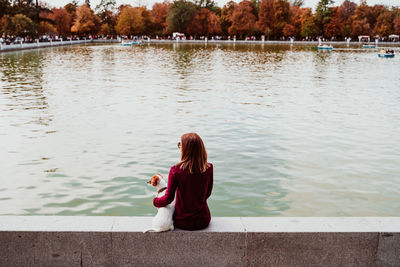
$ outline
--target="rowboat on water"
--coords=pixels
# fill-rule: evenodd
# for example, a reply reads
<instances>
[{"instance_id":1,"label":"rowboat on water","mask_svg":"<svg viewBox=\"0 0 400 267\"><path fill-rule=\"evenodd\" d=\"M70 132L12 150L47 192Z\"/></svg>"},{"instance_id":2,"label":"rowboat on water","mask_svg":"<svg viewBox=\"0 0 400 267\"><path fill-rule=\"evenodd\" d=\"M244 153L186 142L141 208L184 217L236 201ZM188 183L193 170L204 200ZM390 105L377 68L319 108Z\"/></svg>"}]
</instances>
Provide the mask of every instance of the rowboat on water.
<instances>
[{"instance_id":1,"label":"rowboat on water","mask_svg":"<svg viewBox=\"0 0 400 267\"><path fill-rule=\"evenodd\" d=\"M395 56L394 52L393 54L391 53L382 53L384 54L378 53L378 57L387 58L394 58Z\"/></svg>"},{"instance_id":2,"label":"rowboat on water","mask_svg":"<svg viewBox=\"0 0 400 267\"><path fill-rule=\"evenodd\" d=\"M386 51L382 49L378 54L378 57L387 58L394 58L395 56L395 54L393 50L386 50Z\"/></svg>"},{"instance_id":3,"label":"rowboat on water","mask_svg":"<svg viewBox=\"0 0 400 267\"><path fill-rule=\"evenodd\" d=\"M132 45L132 41L124 40L121 41L121 46L131 46Z\"/></svg>"},{"instance_id":4,"label":"rowboat on water","mask_svg":"<svg viewBox=\"0 0 400 267\"><path fill-rule=\"evenodd\" d=\"M333 50L333 46L331 45L327 46L329 45L324 45L320 44L319 46L318 44L318 50Z\"/></svg>"},{"instance_id":5,"label":"rowboat on water","mask_svg":"<svg viewBox=\"0 0 400 267\"><path fill-rule=\"evenodd\" d=\"M362 48L367 48L368 49L372 48L372 49L376 48L376 45L374 44L366 44L362 45Z\"/></svg>"},{"instance_id":6,"label":"rowboat on water","mask_svg":"<svg viewBox=\"0 0 400 267\"><path fill-rule=\"evenodd\" d=\"M142 44L142 41L138 40L133 41L131 40L124 40L121 42L121 46L127 46L138 45Z\"/></svg>"}]
</instances>

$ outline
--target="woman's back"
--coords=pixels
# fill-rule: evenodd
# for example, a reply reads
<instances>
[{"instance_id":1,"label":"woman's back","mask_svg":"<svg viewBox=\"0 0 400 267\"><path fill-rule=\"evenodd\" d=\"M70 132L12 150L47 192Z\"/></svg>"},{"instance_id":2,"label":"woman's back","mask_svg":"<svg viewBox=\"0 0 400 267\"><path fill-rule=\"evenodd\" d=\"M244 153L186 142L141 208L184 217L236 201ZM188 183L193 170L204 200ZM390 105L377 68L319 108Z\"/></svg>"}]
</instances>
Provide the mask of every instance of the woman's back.
<instances>
[{"instance_id":1,"label":"woman's back","mask_svg":"<svg viewBox=\"0 0 400 267\"><path fill-rule=\"evenodd\" d=\"M209 164L210 167L204 173L200 174L191 174L181 169L177 165L171 168L175 174L177 179L178 187L177 185L176 202L176 210L174 217L177 219L189 218L204 217L208 208L206 200L210 196L212 188L213 173L213 169L212 164Z\"/></svg>"},{"instance_id":2,"label":"woman's back","mask_svg":"<svg viewBox=\"0 0 400 267\"><path fill-rule=\"evenodd\" d=\"M211 218L210 212L207 203L207 199L211 194L213 183L213 165L207 162L207 153L203 142L200 137L195 133L188 133L181 136L181 142L178 143L178 147L181 151L181 161L172 167L171 167L168 179L168 186L164 196L153 200L153 205L159 208L167 205L175 199L175 210L173 218L175 227L187 230L196 230L205 228L209 225Z\"/></svg>"}]
</instances>

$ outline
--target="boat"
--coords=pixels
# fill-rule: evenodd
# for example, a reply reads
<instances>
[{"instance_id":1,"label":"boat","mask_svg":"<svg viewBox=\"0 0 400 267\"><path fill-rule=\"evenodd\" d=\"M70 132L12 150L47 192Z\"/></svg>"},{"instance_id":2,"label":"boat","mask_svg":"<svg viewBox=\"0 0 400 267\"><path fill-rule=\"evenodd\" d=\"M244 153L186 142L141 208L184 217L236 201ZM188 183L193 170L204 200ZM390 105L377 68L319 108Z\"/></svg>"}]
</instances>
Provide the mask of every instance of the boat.
<instances>
[{"instance_id":1,"label":"boat","mask_svg":"<svg viewBox=\"0 0 400 267\"><path fill-rule=\"evenodd\" d=\"M121 46L128 46L137 45L141 45L142 43L142 41L140 40L134 40L136 41L128 40L124 40L121 42Z\"/></svg>"},{"instance_id":2,"label":"boat","mask_svg":"<svg viewBox=\"0 0 400 267\"><path fill-rule=\"evenodd\" d=\"M372 49L376 48L376 45L374 44L364 44L363 43L362 48L368 48L366 49L374 48Z\"/></svg>"},{"instance_id":3,"label":"boat","mask_svg":"<svg viewBox=\"0 0 400 267\"><path fill-rule=\"evenodd\" d=\"M333 50L333 46L331 45L327 46L329 45L324 45L320 44L319 46L318 44L318 50Z\"/></svg>"},{"instance_id":4,"label":"boat","mask_svg":"<svg viewBox=\"0 0 400 267\"><path fill-rule=\"evenodd\" d=\"M393 50L386 50L386 51L382 49L378 54L378 57L387 58L394 58L395 56L395 54Z\"/></svg>"},{"instance_id":5,"label":"boat","mask_svg":"<svg viewBox=\"0 0 400 267\"><path fill-rule=\"evenodd\" d=\"M395 54L393 53L378 53L378 57L387 58L394 58L395 56Z\"/></svg>"},{"instance_id":6,"label":"boat","mask_svg":"<svg viewBox=\"0 0 400 267\"><path fill-rule=\"evenodd\" d=\"M131 46L132 45L132 41L124 40L121 41L121 46Z\"/></svg>"}]
</instances>

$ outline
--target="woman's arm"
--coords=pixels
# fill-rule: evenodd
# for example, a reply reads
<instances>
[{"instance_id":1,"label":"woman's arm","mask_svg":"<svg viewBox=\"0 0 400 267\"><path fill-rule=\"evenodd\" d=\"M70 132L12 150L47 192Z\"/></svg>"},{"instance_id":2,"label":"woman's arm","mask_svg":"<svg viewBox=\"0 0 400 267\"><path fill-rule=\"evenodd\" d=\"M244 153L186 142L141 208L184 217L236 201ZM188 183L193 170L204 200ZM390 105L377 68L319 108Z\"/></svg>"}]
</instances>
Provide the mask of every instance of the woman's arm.
<instances>
[{"instance_id":1,"label":"woman's arm","mask_svg":"<svg viewBox=\"0 0 400 267\"><path fill-rule=\"evenodd\" d=\"M172 167L169 173L168 180L168 184L165 195L162 197L157 198L156 196L153 201L153 205L158 208L164 207L171 203L174 200L176 188L177 187L176 174L173 170L173 167Z\"/></svg>"},{"instance_id":2,"label":"woman's arm","mask_svg":"<svg viewBox=\"0 0 400 267\"><path fill-rule=\"evenodd\" d=\"M211 172L210 180L208 186L206 195L206 199L208 199L211 194L213 187L213 166L214 165L210 164Z\"/></svg>"}]
</instances>

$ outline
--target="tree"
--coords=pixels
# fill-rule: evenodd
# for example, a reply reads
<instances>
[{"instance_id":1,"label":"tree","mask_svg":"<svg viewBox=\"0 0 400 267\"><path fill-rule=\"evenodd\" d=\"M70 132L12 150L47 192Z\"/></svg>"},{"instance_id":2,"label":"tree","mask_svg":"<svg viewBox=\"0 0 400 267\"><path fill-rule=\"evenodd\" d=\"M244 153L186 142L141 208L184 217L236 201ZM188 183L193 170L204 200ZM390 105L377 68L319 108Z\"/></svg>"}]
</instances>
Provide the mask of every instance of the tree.
<instances>
[{"instance_id":1,"label":"tree","mask_svg":"<svg viewBox=\"0 0 400 267\"><path fill-rule=\"evenodd\" d=\"M333 9L331 18L328 24L325 24L324 29L324 36L328 37L329 38L334 37L339 38L344 37L344 27L345 27L342 19L341 19L339 11L337 7Z\"/></svg>"},{"instance_id":2,"label":"tree","mask_svg":"<svg viewBox=\"0 0 400 267\"><path fill-rule=\"evenodd\" d=\"M115 10L116 2L115 0L101 0L101 1L96 7L96 15L100 18L101 22L103 28L101 29L105 30L104 25L107 25L109 34L110 34L115 32L114 27L116 23L116 17L114 14Z\"/></svg>"},{"instance_id":3,"label":"tree","mask_svg":"<svg viewBox=\"0 0 400 267\"><path fill-rule=\"evenodd\" d=\"M228 35L228 29L231 27L232 23L232 16L236 3L233 1L228 1L223 7L221 11L220 22L220 24L221 30L224 35Z\"/></svg>"},{"instance_id":4,"label":"tree","mask_svg":"<svg viewBox=\"0 0 400 267\"><path fill-rule=\"evenodd\" d=\"M55 34L57 32L55 27L50 23L49 22L41 21L40 24L39 31L40 35L51 34Z\"/></svg>"},{"instance_id":5,"label":"tree","mask_svg":"<svg viewBox=\"0 0 400 267\"><path fill-rule=\"evenodd\" d=\"M388 36L393 33L393 16L392 12L388 11L384 11L386 12L381 13L377 19L376 24L373 31L375 35L384 36Z\"/></svg>"},{"instance_id":6,"label":"tree","mask_svg":"<svg viewBox=\"0 0 400 267\"><path fill-rule=\"evenodd\" d=\"M318 28L315 22L315 18L313 16L309 16L305 21L303 25L302 26L301 35L304 37L315 37L318 33Z\"/></svg>"},{"instance_id":7,"label":"tree","mask_svg":"<svg viewBox=\"0 0 400 267\"><path fill-rule=\"evenodd\" d=\"M286 37L290 36L294 36L296 35L296 31L294 26L290 24L286 24L283 29L282 31L284 36Z\"/></svg>"},{"instance_id":8,"label":"tree","mask_svg":"<svg viewBox=\"0 0 400 267\"><path fill-rule=\"evenodd\" d=\"M10 10L11 6L10 1L6 0L0 0L0 18L3 18L3 16L5 21L5 19L4 15L9 14L10 12Z\"/></svg>"},{"instance_id":9,"label":"tree","mask_svg":"<svg viewBox=\"0 0 400 267\"><path fill-rule=\"evenodd\" d=\"M318 3L316 10L316 25L318 26L319 34L323 35L324 25L329 23L331 17L332 9L330 6L335 2L332 0L320 0Z\"/></svg>"},{"instance_id":10,"label":"tree","mask_svg":"<svg viewBox=\"0 0 400 267\"><path fill-rule=\"evenodd\" d=\"M241 37L253 34L257 29L256 23L255 8L252 2L247 0L244 0L235 6L232 15L232 24L228 31L231 35L235 34Z\"/></svg>"},{"instance_id":11,"label":"tree","mask_svg":"<svg viewBox=\"0 0 400 267\"><path fill-rule=\"evenodd\" d=\"M150 34L151 28L153 23L151 13L144 7L132 7L128 6L128 7L123 8L118 18L117 24L115 28L118 33L125 35L133 35L146 34Z\"/></svg>"},{"instance_id":12,"label":"tree","mask_svg":"<svg viewBox=\"0 0 400 267\"><path fill-rule=\"evenodd\" d=\"M175 0L170 6L167 16L168 31L171 32L184 32L189 24L192 20L195 13L197 9L197 7L194 3L184 0Z\"/></svg>"},{"instance_id":13,"label":"tree","mask_svg":"<svg viewBox=\"0 0 400 267\"><path fill-rule=\"evenodd\" d=\"M337 11L339 15L340 19L343 24L343 35L346 37L350 37L352 32L352 28L353 18L355 15L355 11L357 7L355 3L348 0L346 0L338 7Z\"/></svg>"},{"instance_id":14,"label":"tree","mask_svg":"<svg viewBox=\"0 0 400 267\"><path fill-rule=\"evenodd\" d=\"M74 23L71 29L71 33L72 32L80 34L95 34L98 32L100 25L100 19L95 15L93 10L86 4L83 4L83 5L77 8L76 11L76 17L74 21Z\"/></svg>"},{"instance_id":15,"label":"tree","mask_svg":"<svg viewBox=\"0 0 400 267\"><path fill-rule=\"evenodd\" d=\"M64 6L64 8L66 11L67 12L71 15L74 15L76 11L77 7L77 5L73 2L71 3L69 3Z\"/></svg>"},{"instance_id":16,"label":"tree","mask_svg":"<svg viewBox=\"0 0 400 267\"><path fill-rule=\"evenodd\" d=\"M275 38L282 36L282 31L285 25L289 23L290 17L290 3L286 0L261 0L260 6L259 19L257 25L260 30L264 32L266 28L270 30L272 34Z\"/></svg>"},{"instance_id":17,"label":"tree","mask_svg":"<svg viewBox=\"0 0 400 267\"><path fill-rule=\"evenodd\" d=\"M258 20L257 25L260 30L261 31L265 33L267 28L271 32L274 24L274 10L273 1L275 0L262 0L260 3L260 8L258 16Z\"/></svg>"},{"instance_id":18,"label":"tree","mask_svg":"<svg viewBox=\"0 0 400 267\"><path fill-rule=\"evenodd\" d=\"M353 20L352 25L352 34L353 38L356 38L361 35L368 35L368 36L372 35L372 31L370 25L367 20L366 18L362 19L359 19Z\"/></svg>"},{"instance_id":19,"label":"tree","mask_svg":"<svg viewBox=\"0 0 400 267\"><path fill-rule=\"evenodd\" d=\"M304 4L304 0L292 0L291 5L292 3L292 6L298 7L302 7Z\"/></svg>"},{"instance_id":20,"label":"tree","mask_svg":"<svg viewBox=\"0 0 400 267\"><path fill-rule=\"evenodd\" d=\"M215 13L216 13L220 12L220 9L213 0L194 0L195 4L201 9L201 8L205 8Z\"/></svg>"},{"instance_id":21,"label":"tree","mask_svg":"<svg viewBox=\"0 0 400 267\"><path fill-rule=\"evenodd\" d=\"M396 17L393 21L393 26L394 32L395 34L400 35L400 16L398 17Z\"/></svg>"},{"instance_id":22,"label":"tree","mask_svg":"<svg viewBox=\"0 0 400 267\"><path fill-rule=\"evenodd\" d=\"M36 28L32 20L26 16L21 14L16 14L14 17L6 16L5 21L3 28L3 30L6 34L10 35L14 35L24 37L30 35L37 35Z\"/></svg>"},{"instance_id":23,"label":"tree","mask_svg":"<svg viewBox=\"0 0 400 267\"><path fill-rule=\"evenodd\" d=\"M70 34L71 33L72 19L71 15L63 8L53 8L52 10L53 14L50 14L50 18L52 19L58 35L66 36Z\"/></svg>"},{"instance_id":24,"label":"tree","mask_svg":"<svg viewBox=\"0 0 400 267\"><path fill-rule=\"evenodd\" d=\"M153 17L154 23L154 29L156 33L157 34L161 34L165 33L167 28L167 24L166 20L167 18L167 14L170 3L166 1L165 1L161 3L155 3L152 8L151 13Z\"/></svg>"},{"instance_id":25,"label":"tree","mask_svg":"<svg viewBox=\"0 0 400 267\"><path fill-rule=\"evenodd\" d=\"M215 13L211 12L210 10L205 8L202 8L199 10L195 12L193 20L189 24L186 30L187 33L189 34L201 36L206 36L210 34L212 35L215 34L220 33L221 31L218 19Z\"/></svg>"}]
</instances>

